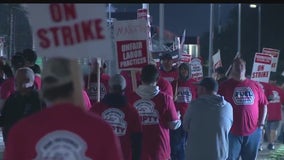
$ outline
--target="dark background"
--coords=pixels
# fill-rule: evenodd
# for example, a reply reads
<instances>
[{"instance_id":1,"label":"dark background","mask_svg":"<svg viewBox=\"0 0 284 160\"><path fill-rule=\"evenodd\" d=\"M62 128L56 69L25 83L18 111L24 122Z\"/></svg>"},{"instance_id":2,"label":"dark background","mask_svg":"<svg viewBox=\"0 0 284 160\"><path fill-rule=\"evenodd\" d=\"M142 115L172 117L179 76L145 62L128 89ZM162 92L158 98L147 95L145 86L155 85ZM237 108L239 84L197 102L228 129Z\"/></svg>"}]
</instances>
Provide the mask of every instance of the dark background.
<instances>
[{"instance_id":1,"label":"dark background","mask_svg":"<svg viewBox=\"0 0 284 160\"><path fill-rule=\"evenodd\" d=\"M200 36L200 55L206 64L208 60L209 45L209 41L208 37L209 33L210 11L210 3L164 3L164 23L165 29L173 33L178 36L182 35L184 29L186 29L187 36ZM238 23L238 3L228 3L222 4L214 3L214 42L213 46L215 54L219 48L220 49L223 66L228 67L231 63L237 51ZM284 59L283 55L284 43L284 23L283 19L284 15L284 4L276 4L262 3L261 6L262 10L261 15L261 48L267 47L281 50L280 51L280 58L278 65L277 72L282 72L284 68ZM14 35L13 38L13 53L23 49L32 47L32 39L31 32L27 17L19 4L0 4L0 36L6 36L8 40L10 31L10 20L11 8L14 17L13 30ZM254 55L257 51L258 45L258 10L250 8L248 3L242 3L242 10L241 35L241 52L242 56L247 62L247 75L251 72ZM142 7L142 3L134 3L130 4L126 3L112 3L111 5L116 9L115 12L124 12L126 16L134 13L134 19L135 17L135 12ZM149 3L150 14L153 26L159 26L159 3ZM9 48L9 40L7 41L5 46Z\"/></svg>"}]
</instances>

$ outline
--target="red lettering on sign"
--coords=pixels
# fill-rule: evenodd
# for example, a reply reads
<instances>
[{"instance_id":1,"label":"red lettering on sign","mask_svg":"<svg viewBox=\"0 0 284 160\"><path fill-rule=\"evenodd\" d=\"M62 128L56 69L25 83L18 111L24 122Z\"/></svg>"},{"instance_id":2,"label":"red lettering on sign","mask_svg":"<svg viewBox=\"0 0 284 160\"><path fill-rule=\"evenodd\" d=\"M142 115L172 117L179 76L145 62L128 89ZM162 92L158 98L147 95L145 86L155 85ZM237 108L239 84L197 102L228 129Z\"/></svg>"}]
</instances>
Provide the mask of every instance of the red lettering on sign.
<instances>
[{"instance_id":1,"label":"red lettering on sign","mask_svg":"<svg viewBox=\"0 0 284 160\"><path fill-rule=\"evenodd\" d=\"M260 65L257 67L257 71L263 71L264 69L264 65Z\"/></svg>"},{"instance_id":2,"label":"red lettering on sign","mask_svg":"<svg viewBox=\"0 0 284 160\"><path fill-rule=\"evenodd\" d=\"M81 21L81 22L70 25L59 26L47 28L42 28L37 31L37 35L39 39L40 47L44 48L48 48L52 46L52 45L56 47L61 46L68 46L92 40L104 39L105 37L103 33L102 20L103 19L94 19L96 20Z\"/></svg>"},{"instance_id":3,"label":"red lettering on sign","mask_svg":"<svg viewBox=\"0 0 284 160\"><path fill-rule=\"evenodd\" d=\"M76 19L77 18L75 6L74 4L50 4L49 8L52 20L55 22L60 22L64 20L68 21L74 19Z\"/></svg>"},{"instance_id":4,"label":"red lettering on sign","mask_svg":"<svg viewBox=\"0 0 284 160\"><path fill-rule=\"evenodd\" d=\"M74 43L72 36L72 32L71 28L67 26L63 26L62 28L62 32L63 42L65 46L69 45L73 45Z\"/></svg>"}]
</instances>

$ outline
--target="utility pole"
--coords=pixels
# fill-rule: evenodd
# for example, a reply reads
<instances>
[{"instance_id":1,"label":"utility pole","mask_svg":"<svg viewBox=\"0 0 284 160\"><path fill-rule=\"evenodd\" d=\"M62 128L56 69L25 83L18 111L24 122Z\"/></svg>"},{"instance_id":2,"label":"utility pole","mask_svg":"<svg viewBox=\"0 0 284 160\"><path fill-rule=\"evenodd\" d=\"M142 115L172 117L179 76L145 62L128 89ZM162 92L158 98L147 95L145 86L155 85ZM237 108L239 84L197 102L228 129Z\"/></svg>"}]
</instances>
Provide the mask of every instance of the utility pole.
<instances>
[{"instance_id":1,"label":"utility pole","mask_svg":"<svg viewBox=\"0 0 284 160\"><path fill-rule=\"evenodd\" d=\"M9 38L9 50L7 58L10 59L11 59L11 57L14 51L13 52L14 46L13 48L14 44L13 41L14 43L14 18L13 9L14 8L10 7L10 28L9 33L10 31L9 35L10 33Z\"/></svg>"},{"instance_id":2,"label":"utility pole","mask_svg":"<svg viewBox=\"0 0 284 160\"><path fill-rule=\"evenodd\" d=\"M214 15L213 17L214 13L214 4L211 3L210 6L210 25L209 32L210 30L209 35L209 49L208 64L208 76L211 77L212 75L212 69L213 65L212 61L213 49L213 38L214 26L213 21Z\"/></svg>"},{"instance_id":3,"label":"utility pole","mask_svg":"<svg viewBox=\"0 0 284 160\"><path fill-rule=\"evenodd\" d=\"M239 3L238 6L238 53L240 57L241 55L241 3Z\"/></svg>"},{"instance_id":4,"label":"utility pole","mask_svg":"<svg viewBox=\"0 0 284 160\"><path fill-rule=\"evenodd\" d=\"M164 43L164 4L160 3L159 6L159 45L162 49L162 47Z\"/></svg>"}]
</instances>

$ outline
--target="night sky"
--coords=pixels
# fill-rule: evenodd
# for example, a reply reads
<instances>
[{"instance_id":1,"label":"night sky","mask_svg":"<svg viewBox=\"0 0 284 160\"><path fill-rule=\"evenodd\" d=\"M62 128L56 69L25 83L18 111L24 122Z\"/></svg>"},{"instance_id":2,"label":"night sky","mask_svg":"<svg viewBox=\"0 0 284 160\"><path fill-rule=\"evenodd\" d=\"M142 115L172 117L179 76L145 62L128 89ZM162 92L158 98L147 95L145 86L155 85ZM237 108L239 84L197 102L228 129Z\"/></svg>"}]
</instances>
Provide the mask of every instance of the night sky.
<instances>
[{"instance_id":1,"label":"night sky","mask_svg":"<svg viewBox=\"0 0 284 160\"><path fill-rule=\"evenodd\" d=\"M184 29L186 28L187 36L201 36L205 32L209 32L210 16L210 4L208 3L164 3L164 23L165 29L170 31L178 35L182 35ZM221 4L220 11L220 22L218 16L218 3L214 4L215 12L215 22L216 26L219 22L222 24L227 20L229 12L233 7L238 5L231 3ZM117 12L135 12L139 9L142 8L142 4L134 3L130 4L124 3L117 4L113 2L113 6ZM153 19L152 24L159 26L159 4L155 3L149 3L150 14Z\"/></svg>"}]
</instances>

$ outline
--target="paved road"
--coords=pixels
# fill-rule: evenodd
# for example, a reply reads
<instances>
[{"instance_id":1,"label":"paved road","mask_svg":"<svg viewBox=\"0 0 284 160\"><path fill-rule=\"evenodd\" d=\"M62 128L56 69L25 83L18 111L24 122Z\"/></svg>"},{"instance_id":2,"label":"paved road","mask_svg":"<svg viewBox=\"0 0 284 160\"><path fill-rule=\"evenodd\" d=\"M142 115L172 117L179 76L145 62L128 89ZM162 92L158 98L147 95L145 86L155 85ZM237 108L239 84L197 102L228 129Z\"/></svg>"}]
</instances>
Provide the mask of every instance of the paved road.
<instances>
[{"instance_id":1,"label":"paved road","mask_svg":"<svg viewBox=\"0 0 284 160\"><path fill-rule=\"evenodd\" d=\"M275 150L271 150L273 151L267 149L267 145L269 144L265 143L263 145L263 151L260 151L258 156L257 160L284 160L284 144L280 143L276 143L276 145L274 146L276 146Z\"/></svg>"}]
</instances>

